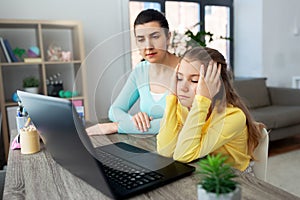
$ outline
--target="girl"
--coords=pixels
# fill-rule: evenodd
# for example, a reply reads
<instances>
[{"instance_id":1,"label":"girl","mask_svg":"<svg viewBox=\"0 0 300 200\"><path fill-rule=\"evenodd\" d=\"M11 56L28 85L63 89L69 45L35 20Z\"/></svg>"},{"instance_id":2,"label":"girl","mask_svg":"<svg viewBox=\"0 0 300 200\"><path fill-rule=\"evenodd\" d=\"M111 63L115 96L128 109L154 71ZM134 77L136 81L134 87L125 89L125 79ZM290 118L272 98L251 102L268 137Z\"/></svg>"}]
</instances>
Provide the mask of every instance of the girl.
<instances>
[{"instance_id":1,"label":"girl","mask_svg":"<svg viewBox=\"0 0 300 200\"><path fill-rule=\"evenodd\" d=\"M166 99L166 108L159 133L157 136L157 149L160 154L170 157L183 162L189 162L207 155L221 153L228 156L227 162L232 163L235 168L241 171L246 170L253 158L253 152L258 144L260 137L260 130L251 117L247 108L233 88L226 62L222 54L216 50L210 48L196 47L185 53L177 71L177 88L172 90L173 94L168 95Z\"/></svg>"},{"instance_id":2,"label":"girl","mask_svg":"<svg viewBox=\"0 0 300 200\"><path fill-rule=\"evenodd\" d=\"M165 106L165 99L170 82L170 78L179 62L180 58L167 51L170 38L169 26L167 20L163 14L156 10L148 9L139 13L134 23L134 33L136 38L136 42L141 56L143 57L144 61L140 62L131 73L125 85L116 99L109 109L109 119L114 122L101 124L88 128L87 131L89 135L106 134L118 132L121 133L138 133L157 134L160 126L160 122L164 112ZM133 115L129 114L128 112L137 101L139 98L140 102L140 112Z\"/></svg>"}]
</instances>

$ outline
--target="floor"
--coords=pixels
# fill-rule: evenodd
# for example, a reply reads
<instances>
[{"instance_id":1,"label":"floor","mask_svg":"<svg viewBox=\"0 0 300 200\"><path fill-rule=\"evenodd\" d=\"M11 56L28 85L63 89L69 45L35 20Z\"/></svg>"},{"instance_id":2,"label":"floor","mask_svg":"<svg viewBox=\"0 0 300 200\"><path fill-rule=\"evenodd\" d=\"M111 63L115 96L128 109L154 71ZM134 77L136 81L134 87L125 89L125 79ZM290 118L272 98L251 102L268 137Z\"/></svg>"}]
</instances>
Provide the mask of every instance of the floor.
<instances>
[{"instance_id":1,"label":"floor","mask_svg":"<svg viewBox=\"0 0 300 200\"><path fill-rule=\"evenodd\" d=\"M300 135L292 137L290 137L285 139L274 141L269 143L269 157L276 155L283 154L281 153L286 153L295 150L299 150L300 148Z\"/></svg>"},{"instance_id":2,"label":"floor","mask_svg":"<svg viewBox=\"0 0 300 200\"><path fill-rule=\"evenodd\" d=\"M283 189L299 197L300 197L300 192L299 188L300 182L300 175L299 171L300 161L300 136L291 137L286 139L270 142L269 147L268 171L267 174L267 182L278 187Z\"/></svg>"}]
</instances>

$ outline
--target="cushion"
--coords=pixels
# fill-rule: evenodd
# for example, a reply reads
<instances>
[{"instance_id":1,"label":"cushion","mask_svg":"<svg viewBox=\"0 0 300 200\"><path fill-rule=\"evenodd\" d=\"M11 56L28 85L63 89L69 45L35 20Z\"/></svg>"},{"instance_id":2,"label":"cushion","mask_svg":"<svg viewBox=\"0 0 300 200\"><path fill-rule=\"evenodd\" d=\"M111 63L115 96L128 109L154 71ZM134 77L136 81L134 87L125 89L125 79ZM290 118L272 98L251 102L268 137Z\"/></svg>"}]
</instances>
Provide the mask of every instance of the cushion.
<instances>
[{"instance_id":1,"label":"cushion","mask_svg":"<svg viewBox=\"0 0 300 200\"><path fill-rule=\"evenodd\" d=\"M264 123L267 127L267 129L272 129L281 128L289 126L300 124L300 119L299 115L300 111L300 106L286 106L272 105L274 106L263 107L255 109L251 109L250 111L252 115L256 121Z\"/></svg>"},{"instance_id":2,"label":"cushion","mask_svg":"<svg viewBox=\"0 0 300 200\"><path fill-rule=\"evenodd\" d=\"M250 109L255 108L257 108L271 105L271 103L266 84L266 78L250 78L248 79L240 79L234 80L234 86L238 93L246 104Z\"/></svg>"}]
</instances>

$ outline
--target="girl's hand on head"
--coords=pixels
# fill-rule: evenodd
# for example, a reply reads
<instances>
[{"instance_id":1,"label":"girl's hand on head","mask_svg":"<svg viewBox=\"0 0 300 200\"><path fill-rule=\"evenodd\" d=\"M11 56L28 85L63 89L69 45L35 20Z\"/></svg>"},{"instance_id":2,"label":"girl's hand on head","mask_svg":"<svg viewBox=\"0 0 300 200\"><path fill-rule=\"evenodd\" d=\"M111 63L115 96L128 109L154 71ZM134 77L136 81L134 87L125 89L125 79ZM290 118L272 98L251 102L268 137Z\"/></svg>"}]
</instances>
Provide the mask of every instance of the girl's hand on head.
<instances>
[{"instance_id":1,"label":"girl's hand on head","mask_svg":"<svg viewBox=\"0 0 300 200\"><path fill-rule=\"evenodd\" d=\"M150 117L146 114L148 113L142 112L140 112L138 113L133 116L132 115L132 120L136 127L139 131L144 132L148 131L148 130L150 127L150 122L152 119L152 117Z\"/></svg>"},{"instance_id":2,"label":"girl's hand on head","mask_svg":"<svg viewBox=\"0 0 300 200\"><path fill-rule=\"evenodd\" d=\"M204 65L201 65L200 70L200 76L197 87L196 94L199 95L212 99L219 91L221 84L220 74L221 72L221 64L218 65L217 62L211 61L210 62L205 73Z\"/></svg>"}]
</instances>

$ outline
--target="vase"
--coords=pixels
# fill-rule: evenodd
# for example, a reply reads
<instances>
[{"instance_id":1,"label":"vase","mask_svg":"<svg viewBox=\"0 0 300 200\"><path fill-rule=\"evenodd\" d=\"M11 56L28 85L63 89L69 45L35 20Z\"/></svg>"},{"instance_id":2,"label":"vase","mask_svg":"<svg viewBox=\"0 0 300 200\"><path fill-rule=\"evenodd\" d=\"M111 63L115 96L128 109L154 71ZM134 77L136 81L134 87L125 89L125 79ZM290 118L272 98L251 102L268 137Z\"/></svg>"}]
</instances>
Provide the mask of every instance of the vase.
<instances>
[{"instance_id":1,"label":"vase","mask_svg":"<svg viewBox=\"0 0 300 200\"><path fill-rule=\"evenodd\" d=\"M26 87L28 88L24 88L24 91L32 93L38 94L38 92L39 88L37 87Z\"/></svg>"},{"instance_id":2,"label":"vase","mask_svg":"<svg viewBox=\"0 0 300 200\"><path fill-rule=\"evenodd\" d=\"M241 198L241 188L239 187L235 187L237 188L233 191L229 193L221 194L217 195L216 193L212 193L208 192L204 189L203 190L202 185L197 185L198 200L240 200Z\"/></svg>"}]
</instances>

